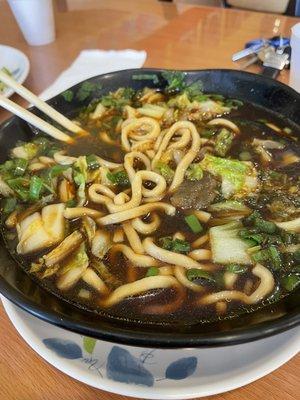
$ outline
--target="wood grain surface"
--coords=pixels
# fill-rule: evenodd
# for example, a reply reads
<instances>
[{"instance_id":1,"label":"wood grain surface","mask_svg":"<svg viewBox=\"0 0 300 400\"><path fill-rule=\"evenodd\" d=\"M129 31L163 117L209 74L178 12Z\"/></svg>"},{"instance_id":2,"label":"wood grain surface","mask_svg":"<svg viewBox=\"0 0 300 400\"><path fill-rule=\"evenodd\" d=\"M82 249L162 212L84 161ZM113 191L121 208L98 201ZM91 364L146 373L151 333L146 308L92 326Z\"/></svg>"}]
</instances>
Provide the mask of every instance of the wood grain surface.
<instances>
[{"instance_id":1,"label":"wood grain surface","mask_svg":"<svg viewBox=\"0 0 300 400\"><path fill-rule=\"evenodd\" d=\"M81 50L90 48L113 49L133 48L146 50L148 55L145 65L149 67L184 68L188 69L201 68L238 68L231 60L231 55L243 47L245 42L254 38L269 37L278 34L289 35L290 29L299 19L275 15L206 7L198 7L182 4L163 3L153 0L56 0L55 5L55 13L57 37L54 43L45 46L33 47L27 45L5 1L0 0L0 43L18 48L26 53L30 60L31 68L26 84L34 92L39 93L52 83L63 70L68 67ZM0 305L0 400L113 400L129 398L100 391L78 382L58 371L33 352L15 330ZM231 392L208 398L214 400L300 400L300 357L299 355L271 374L249 385ZM288 84L288 71L283 71L279 79ZM0 121L8 117L8 113L0 109ZM22 104L26 104L17 94L11 98ZM251 67L252 71L259 72L259 67Z\"/></svg>"}]
</instances>

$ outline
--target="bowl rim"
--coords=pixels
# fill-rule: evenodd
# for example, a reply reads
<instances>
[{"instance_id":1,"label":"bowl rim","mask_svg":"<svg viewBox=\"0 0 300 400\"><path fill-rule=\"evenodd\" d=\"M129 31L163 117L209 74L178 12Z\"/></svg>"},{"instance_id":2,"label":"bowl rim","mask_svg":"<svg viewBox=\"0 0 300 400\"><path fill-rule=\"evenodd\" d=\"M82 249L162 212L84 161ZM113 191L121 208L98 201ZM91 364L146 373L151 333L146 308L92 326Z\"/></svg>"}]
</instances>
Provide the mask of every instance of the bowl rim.
<instances>
[{"instance_id":1,"label":"bowl rim","mask_svg":"<svg viewBox=\"0 0 300 400\"><path fill-rule=\"evenodd\" d=\"M0 275L0 293L17 306L35 316L45 321L54 325L70 331L103 340L111 342L135 346L162 348L184 348L229 346L262 339L282 332L300 325L300 308L296 310L278 318L269 320L244 327L240 327L229 330L206 334L204 333L185 333L176 332L176 335L166 332L155 333L151 332L140 332L134 329L125 329L119 326L107 328L84 321L74 321L74 318L64 315L63 319L58 312L50 311L44 306L36 303L13 287ZM216 72L232 73L241 76L245 76L269 82L285 90L298 100L300 100L300 94L290 87L281 82L249 72L230 69L219 69L205 69L177 70L185 73ZM127 69L98 75L82 81L77 84L70 87L70 90L83 82L101 78L119 75L123 73L142 74L148 71L160 73L163 71L173 71L172 69L152 68L143 68L139 69ZM0 130L14 119L18 117L13 116L0 124ZM51 104L61 93L47 100ZM34 106L29 109L35 109Z\"/></svg>"}]
</instances>

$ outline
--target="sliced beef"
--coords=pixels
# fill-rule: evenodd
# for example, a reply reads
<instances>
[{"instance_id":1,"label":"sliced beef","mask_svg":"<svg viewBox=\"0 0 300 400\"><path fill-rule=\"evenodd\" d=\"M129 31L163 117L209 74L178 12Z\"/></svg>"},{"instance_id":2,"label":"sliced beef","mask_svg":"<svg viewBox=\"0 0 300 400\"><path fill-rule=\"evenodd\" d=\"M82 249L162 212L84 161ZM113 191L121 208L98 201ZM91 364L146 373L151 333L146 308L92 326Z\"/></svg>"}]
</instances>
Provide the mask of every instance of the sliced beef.
<instances>
[{"instance_id":1,"label":"sliced beef","mask_svg":"<svg viewBox=\"0 0 300 400\"><path fill-rule=\"evenodd\" d=\"M192 180L184 180L178 189L170 199L173 206L183 209L195 209L199 210L207 207L213 202L217 195L217 188L219 184L217 180L208 172L204 172L203 178L200 180L190 181Z\"/></svg>"}]
</instances>

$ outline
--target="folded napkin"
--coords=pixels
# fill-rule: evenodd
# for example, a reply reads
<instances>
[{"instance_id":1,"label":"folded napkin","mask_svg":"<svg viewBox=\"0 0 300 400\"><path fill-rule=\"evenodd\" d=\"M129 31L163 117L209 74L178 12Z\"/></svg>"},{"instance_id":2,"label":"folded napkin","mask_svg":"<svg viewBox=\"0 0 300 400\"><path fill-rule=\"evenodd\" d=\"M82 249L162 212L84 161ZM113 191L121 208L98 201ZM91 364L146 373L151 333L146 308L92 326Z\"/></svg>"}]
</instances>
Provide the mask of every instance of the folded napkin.
<instances>
[{"instance_id":1,"label":"folded napkin","mask_svg":"<svg viewBox=\"0 0 300 400\"><path fill-rule=\"evenodd\" d=\"M83 50L80 54L68 69L63 72L55 81L54 83L39 95L42 99L46 100L56 95L74 85L86 79L102 74L114 71L135 68L140 68L144 64L147 55L145 51L125 50L116 51L112 50L107 51L101 50Z\"/></svg>"}]
</instances>

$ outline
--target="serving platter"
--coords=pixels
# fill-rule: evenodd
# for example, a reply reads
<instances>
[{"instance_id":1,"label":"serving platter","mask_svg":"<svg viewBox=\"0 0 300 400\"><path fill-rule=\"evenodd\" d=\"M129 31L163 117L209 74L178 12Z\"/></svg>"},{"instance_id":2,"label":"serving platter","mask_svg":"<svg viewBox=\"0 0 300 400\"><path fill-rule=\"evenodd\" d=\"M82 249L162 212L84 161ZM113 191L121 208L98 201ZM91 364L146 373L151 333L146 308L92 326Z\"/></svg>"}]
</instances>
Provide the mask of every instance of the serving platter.
<instances>
[{"instance_id":1,"label":"serving platter","mask_svg":"<svg viewBox=\"0 0 300 400\"><path fill-rule=\"evenodd\" d=\"M296 328L284 333L265 339L250 343L226 347L199 349L182 349L164 350L118 345L103 341L88 338L51 325L38 319L21 310L6 299L1 297L6 313L21 336L32 348L38 354L57 369L77 380L99 389L123 395L147 399L187 399L212 395L235 389L250 383L270 373L285 363L300 351L300 329Z\"/></svg>"},{"instance_id":2,"label":"serving platter","mask_svg":"<svg viewBox=\"0 0 300 400\"><path fill-rule=\"evenodd\" d=\"M10 300L32 314L46 321L74 332L104 340L137 346L169 348L188 347L206 347L234 345L259 339L293 328L300 323L299 304L299 293L300 288L276 303L272 303L253 312L240 315L239 318L226 319L209 323L200 323L185 325L152 325L124 319L114 319L104 314L99 315L80 308L47 291L30 278L9 255L3 243L0 247L0 292ZM217 70L205 70L185 71L187 82L202 81L204 92L221 94L226 97L251 102L285 116L296 126L300 126L300 95L287 86L268 78L240 71L216 69ZM55 96L48 103L70 118L82 107L86 106L91 99L121 87L131 87L137 90L145 86L141 78L133 80L134 75L156 74L163 86L162 74L163 70L155 69L131 69L97 76L74 86L68 90L72 100L68 102L63 94ZM26 123L15 117L2 124L0 128L0 161L4 161L17 140L29 141L34 133ZM88 97L82 102L77 94L87 82L93 89ZM38 113L33 107L33 112Z\"/></svg>"}]
</instances>

